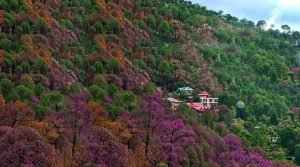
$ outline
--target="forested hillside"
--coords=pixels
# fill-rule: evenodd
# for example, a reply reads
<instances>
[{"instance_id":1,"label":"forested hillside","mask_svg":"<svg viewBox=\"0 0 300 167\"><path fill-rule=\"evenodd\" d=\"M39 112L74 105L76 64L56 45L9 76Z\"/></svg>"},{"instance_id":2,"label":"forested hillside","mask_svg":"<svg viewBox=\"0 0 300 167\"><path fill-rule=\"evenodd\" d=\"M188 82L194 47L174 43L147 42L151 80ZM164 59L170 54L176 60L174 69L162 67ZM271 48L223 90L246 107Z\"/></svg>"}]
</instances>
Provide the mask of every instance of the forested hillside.
<instances>
[{"instance_id":1,"label":"forested hillside","mask_svg":"<svg viewBox=\"0 0 300 167\"><path fill-rule=\"evenodd\" d=\"M146 167L151 166L168 167L240 167L244 166L263 167L273 166L278 167L300 165L300 94L299 71L300 57L299 53L300 32L291 30L288 25L283 25L281 30L274 29L264 30L266 22L262 20L256 23L219 12L208 10L205 7L181 0L0 0L0 167L78 167ZM199 114L182 103L176 111L172 110L166 99L171 96L185 102L192 101L199 101L198 93L204 90L218 98L218 112L211 110ZM187 86L195 88L191 98L175 90Z\"/></svg>"}]
</instances>

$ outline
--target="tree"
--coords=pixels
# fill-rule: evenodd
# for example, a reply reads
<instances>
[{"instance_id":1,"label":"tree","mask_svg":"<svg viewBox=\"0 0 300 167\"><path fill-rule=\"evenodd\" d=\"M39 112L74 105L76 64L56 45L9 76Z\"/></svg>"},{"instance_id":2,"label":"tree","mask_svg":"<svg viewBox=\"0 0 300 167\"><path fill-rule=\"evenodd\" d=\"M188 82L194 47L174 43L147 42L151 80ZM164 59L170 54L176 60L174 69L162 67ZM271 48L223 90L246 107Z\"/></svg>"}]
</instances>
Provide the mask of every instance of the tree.
<instances>
[{"instance_id":1,"label":"tree","mask_svg":"<svg viewBox=\"0 0 300 167\"><path fill-rule=\"evenodd\" d=\"M153 133L157 130L160 123L163 119L164 119L166 110L166 106L162 104L162 101L163 97L161 93L157 92L152 94L145 97L143 98L145 99L143 108L139 112L138 116L141 121L139 127L143 128L145 133L142 137L145 143L145 147L144 152L145 157L148 157L149 148L153 141L152 139L153 137Z\"/></svg>"},{"instance_id":2,"label":"tree","mask_svg":"<svg viewBox=\"0 0 300 167\"><path fill-rule=\"evenodd\" d=\"M95 101L99 101L99 100L103 101L104 97L106 96L106 92L105 90L101 88L96 85L93 85L89 87L89 91Z\"/></svg>"},{"instance_id":3,"label":"tree","mask_svg":"<svg viewBox=\"0 0 300 167\"><path fill-rule=\"evenodd\" d=\"M167 162L168 166L173 167L177 166L177 165L183 163L181 162L185 159L183 154L182 153L182 149L184 149L196 143L195 134L191 131L185 129L184 124L182 120L178 119L179 120L167 120L160 123L159 128L160 129L161 145L162 150L160 155L162 159L167 160L164 162Z\"/></svg>"},{"instance_id":4,"label":"tree","mask_svg":"<svg viewBox=\"0 0 300 167\"><path fill-rule=\"evenodd\" d=\"M264 29L266 25L266 21L264 20L259 20L256 25L256 26L259 30L263 30Z\"/></svg>"},{"instance_id":5,"label":"tree","mask_svg":"<svg viewBox=\"0 0 300 167\"><path fill-rule=\"evenodd\" d=\"M2 49L8 52L10 52L13 46L13 45L12 41L6 38L2 38L0 41L0 49Z\"/></svg>"},{"instance_id":6,"label":"tree","mask_svg":"<svg viewBox=\"0 0 300 167\"><path fill-rule=\"evenodd\" d=\"M297 144L295 147L295 161L297 165L300 165L300 144Z\"/></svg>"},{"instance_id":7,"label":"tree","mask_svg":"<svg viewBox=\"0 0 300 167\"><path fill-rule=\"evenodd\" d=\"M107 94L112 97L114 96L114 93L115 95L118 91L118 87L114 84L110 84L107 88Z\"/></svg>"},{"instance_id":8,"label":"tree","mask_svg":"<svg viewBox=\"0 0 300 167\"><path fill-rule=\"evenodd\" d=\"M85 143L85 147L86 151L82 155L78 155L78 159L80 159L79 166L84 166L88 165L97 166L132 166L133 164L129 161L130 159L130 155L128 151L124 145L118 142L117 138L107 129L102 127L93 127L90 133L89 133L87 142Z\"/></svg>"},{"instance_id":9,"label":"tree","mask_svg":"<svg viewBox=\"0 0 300 167\"><path fill-rule=\"evenodd\" d=\"M45 19L40 18L38 20L37 18L34 22L34 23L33 27L36 32L41 33L45 33L47 30L47 26L45 21L43 20Z\"/></svg>"},{"instance_id":10,"label":"tree","mask_svg":"<svg viewBox=\"0 0 300 167\"><path fill-rule=\"evenodd\" d=\"M6 78L4 78L0 80L0 92L1 92L3 96L7 98L10 94L11 92L12 94L13 88L13 83L11 82L12 81Z\"/></svg>"},{"instance_id":11,"label":"tree","mask_svg":"<svg viewBox=\"0 0 300 167\"><path fill-rule=\"evenodd\" d=\"M120 65L119 61L115 58L111 58L108 62L106 66L108 70L115 74L119 73L120 71Z\"/></svg>"},{"instance_id":12,"label":"tree","mask_svg":"<svg viewBox=\"0 0 300 167\"><path fill-rule=\"evenodd\" d=\"M102 62L98 61L96 62L95 62L93 66L95 70L96 73L98 74L102 74L104 69Z\"/></svg>"},{"instance_id":13,"label":"tree","mask_svg":"<svg viewBox=\"0 0 300 167\"><path fill-rule=\"evenodd\" d=\"M57 111L59 111L63 109L64 107L64 99L63 95L59 92L55 91L53 91L42 95L42 101L44 105L49 106L52 110Z\"/></svg>"},{"instance_id":14,"label":"tree","mask_svg":"<svg viewBox=\"0 0 300 167\"><path fill-rule=\"evenodd\" d=\"M5 111L0 111L0 126L9 126L14 127L27 125L34 120L34 113L32 109L26 104L20 101L15 101L17 102L10 102L5 105L4 110Z\"/></svg>"},{"instance_id":15,"label":"tree","mask_svg":"<svg viewBox=\"0 0 300 167\"><path fill-rule=\"evenodd\" d=\"M42 166L47 167L56 166L55 157L55 152L52 146L46 143L44 139L39 135L37 131L27 127L19 127L19 128L7 130L4 136L0 136L0 144L1 142L0 149L2 150L0 153L0 166L12 167L15 166Z\"/></svg>"},{"instance_id":16,"label":"tree","mask_svg":"<svg viewBox=\"0 0 300 167\"><path fill-rule=\"evenodd\" d=\"M293 129L286 128L284 129L279 133L280 139L280 143L282 147L286 148L290 147L289 145L293 143L295 139L295 131L294 133ZM291 151L290 149L289 151Z\"/></svg>"},{"instance_id":17,"label":"tree","mask_svg":"<svg viewBox=\"0 0 300 167\"><path fill-rule=\"evenodd\" d=\"M282 25L281 27L283 31L287 34L289 34L291 29L288 25Z\"/></svg>"},{"instance_id":18,"label":"tree","mask_svg":"<svg viewBox=\"0 0 300 167\"><path fill-rule=\"evenodd\" d=\"M232 123L233 119L233 118L230 108L229 108L225 105L221 105L219 108L219 120L221 121L225 121L223 122L227 125L230 125Z\"/></svg>"},{"instance_id":19,"label":"tree","mask_svg":"<svg viewBox=\"0 0 300 167\"><path fill-rule=\"evenodd\" d=\"M104 28L102 22L98 21L96 21L93 25L92 27L94 32L94 33L98 34L102 34L104 32Z\"/></svg>"},{"instance_id":20,"label":"tree","mask_svg":"<svg viewBox=\"0 0 300 167\"><path fill-rule=\"evenodd\" d=\"M32 68L36 71L38 72L36 73L43 73L47 71L47 65L44 59L42 58L37 58L34 62L32 66Z\"/></svg>"},{"instance_id":21,"label":"tree","mask_svg":"<svg viewBox=\"0 0 300 167\"><path fill-rule=\"evenodd\" d=\"M34 95L34 94L33 90L23 85L20 85L15 88L16 92L20 98L21 100L21 101L25 102L29 102L32 98Z\"/></svg>"},{"instance_id":22,"label":"tree","mask_svg":"<svg viewBox=\"0 0 300 167\"><path fill-rule=\"evenodd\" d=\"M270 120L270 124L272 125L276 125L274 126L278 125L278 119L276 113L273 113L271 116Z\"/></svg>"},{"instance_id":23,"label":"tree","mask_svg":"<svg viewBox=\"0 0 300 167\"><path fill-rule=\"evenodd\" d=\"M118 34L121 30L119 22L117 19L113 18L114 19L110 19L107 24L106 27L108 31L114 33L114 34Z\"/></svg>"},{"instance_id":24,"label":"tree","mask_svg":"<svg viewBox=\"0 0 300 167\"><path fill-rule=\"evenodd\" d=\"M99 74L97 74L94 78L94 79L93 83L101 88L106 89L107 85L107 82L103 75Z\"/></svg>"},{"instance_id":25,"label":"tree","mask_svg":"<svg viewBox=\"0 0 300 167\"><path fill-rule=\"evenodd\" d=\"M20 27L21 32L24 34L29 34L31 30L30 24L26 21L25 21L21 23L19 27Z\"/></svg>"},{"instance_id":26,"label":"tree","mask_svg":"<svg viewBox=\"0 0 300 167\"><path fill-rule=\"evenodd\" d=\"M22 73L29 73L31 70L30 64L26 61L23 61L18 68Z\"/></svg>"},{"instance_id":27,"label":"tree","mask_svg":"<svg viewBox=\"0 0 300 167\"><path fill-rule=\"evenodd\" d=\"M35 84L34 91L34 92L37 97L41 97L42 94L46 91L44 86L40 83L39 82L36 86Z\"/></svg>"}]
</instances>

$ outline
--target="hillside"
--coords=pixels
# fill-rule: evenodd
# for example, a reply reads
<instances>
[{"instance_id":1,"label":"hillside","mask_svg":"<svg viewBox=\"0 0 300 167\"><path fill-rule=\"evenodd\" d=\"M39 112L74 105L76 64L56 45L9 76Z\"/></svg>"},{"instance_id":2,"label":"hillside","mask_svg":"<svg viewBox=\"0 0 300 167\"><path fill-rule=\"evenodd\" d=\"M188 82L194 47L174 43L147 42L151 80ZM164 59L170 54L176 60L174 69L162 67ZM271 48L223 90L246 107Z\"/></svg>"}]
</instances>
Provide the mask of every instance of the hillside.
<instances>
[{"instance_id":1,"label":"hillside","mask_svg":"<svg viewBox=\"0 0 300 167\"><path fill-rule=\"evenodd\" d=\"M181 0L50 0L0 0L0 151L0 166L8 167L27 166L60 167L93 166L138 167L155 166L159 167L202 166L212 167L251 166L265 167L272 166L285 167L300 165L299 82L299 48L300 32L290 30L288 25L282 26L283 30L264 30L265 21L255 23L246 19L240 20L233 16L209 10L202 6ZM197 94L204 91L219 99L216 108L210 107L200 113L188 107L185 102L197 103L202 100ZM182 104L174 111L167 100L168 96L180 100ZM191 87L194 91L189 95L176 90L183 87Z\"/></svg>"}]
</instances>

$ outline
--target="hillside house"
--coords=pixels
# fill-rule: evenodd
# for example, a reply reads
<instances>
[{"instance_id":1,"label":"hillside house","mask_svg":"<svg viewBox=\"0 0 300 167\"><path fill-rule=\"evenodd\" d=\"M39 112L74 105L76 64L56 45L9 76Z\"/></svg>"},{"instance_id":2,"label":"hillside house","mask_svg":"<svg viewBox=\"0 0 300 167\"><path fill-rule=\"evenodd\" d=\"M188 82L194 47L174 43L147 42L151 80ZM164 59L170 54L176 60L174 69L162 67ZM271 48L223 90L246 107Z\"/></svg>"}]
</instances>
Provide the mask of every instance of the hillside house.
<instances>
[{"instance_id":1,"label":"hillside house","mask_svg":"<svg viewBox=\"0 0 300 167\"><path fill-rule=\"evenodd\" d=\"M211 95L209 95L206 91L202 91L202 92L198 94L198 95L200 99L200 103L202 103L204 107L208 107L213 108L217 106L218 102L218 98L211 97Z\"/></svg>"},{"instance_id":2,"label":"hillside house","mask_svg":"<svg viewBox=\"0 0 300 167\"><path fill-rule=\"evenodd\" d=\"M193 98L192 94L193 94L194 89L190 87L181 87L180 89L179 87L177 91L183 93L187 96L189 97L187 98L191 98L189 99Z\"/></svg>"},{"instance_id":3,"label":"hillside house","mask_svg":"<svg viewBox=\"0 0 300 167\"><path fill-rule=\"evenodd\" d=\"M171 106L171 109L174 111L176 111L180 105L181 103L182 105L182 101L176 99L171 97L170 97L168 98L167 99L167 100Z\"/></svg>"}]
</instances>

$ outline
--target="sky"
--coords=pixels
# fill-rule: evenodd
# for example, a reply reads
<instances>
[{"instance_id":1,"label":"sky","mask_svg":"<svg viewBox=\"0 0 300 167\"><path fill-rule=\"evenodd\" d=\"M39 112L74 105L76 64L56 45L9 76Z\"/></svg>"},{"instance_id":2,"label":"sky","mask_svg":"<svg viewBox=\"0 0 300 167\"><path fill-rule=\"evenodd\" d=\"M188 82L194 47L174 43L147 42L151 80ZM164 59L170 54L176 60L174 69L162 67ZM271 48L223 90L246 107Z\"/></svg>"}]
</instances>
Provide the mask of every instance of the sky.
<instances>
[{"instance_id":1,"label":"sky","mask_svg":"<svg viewBox=\"0 0 300 167\"><path fill-rule=\"evenodd\" d=\"M194 3L198 3L202 6L206 6L208 9L217 11L221 10L224 11L224 14L230 14L241 19L245 18L252 21L256 22L259 20L265 20L267 23L267 28L274 24L276 29L281 29L280 26L286 24L290 26L292 30L300 31L300 13L299 15L300 8L300 0L189 0Z\"/></svg>"}]
</instances>

